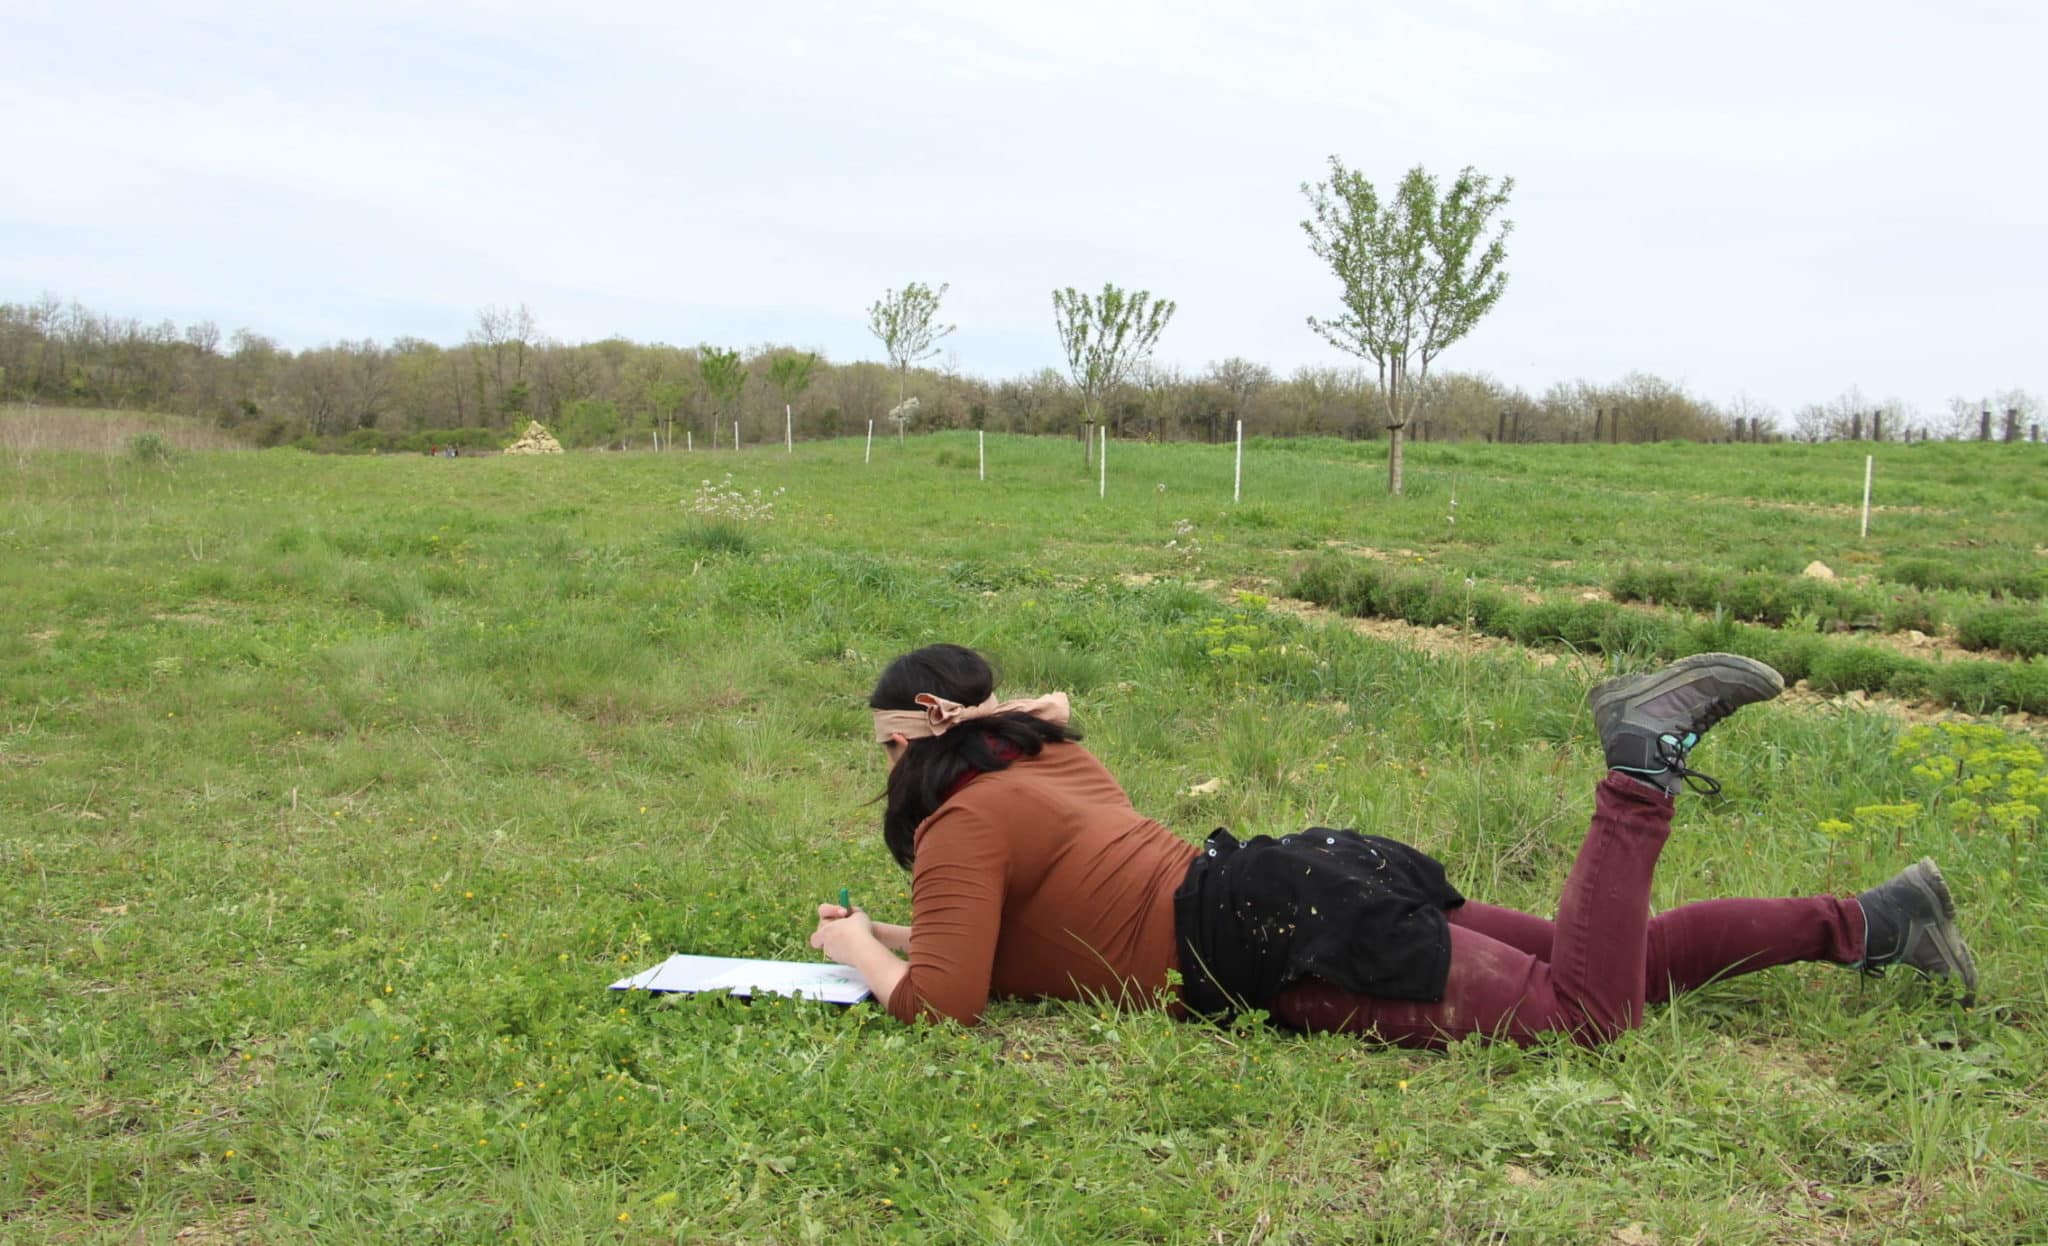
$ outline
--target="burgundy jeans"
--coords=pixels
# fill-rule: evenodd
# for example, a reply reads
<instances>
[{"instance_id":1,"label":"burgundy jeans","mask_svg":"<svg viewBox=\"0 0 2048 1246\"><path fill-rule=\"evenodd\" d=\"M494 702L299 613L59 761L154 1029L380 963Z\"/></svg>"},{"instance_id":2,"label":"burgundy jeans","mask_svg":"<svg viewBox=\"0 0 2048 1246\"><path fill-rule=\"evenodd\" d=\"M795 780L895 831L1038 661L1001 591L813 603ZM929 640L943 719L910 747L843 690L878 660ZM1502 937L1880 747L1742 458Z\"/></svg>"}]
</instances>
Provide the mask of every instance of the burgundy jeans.
<instances>
[{"instance_id":1,"label":"burgundy jeans","mask_svg":"<svg viewBox=\"0 0 2048 1246\"><path fill-rule=\"evenodd\" d=\"M1602 1042L1640 1024L1643 1007L1721 978L1797 961L1857 962L1863 954L1864 924L1860 906L1850 898L1724 899L1691 904L1651 917L1648 900L1653 870L1670 829L1673 801L1650 785L1611 772L1598 786L1590 828L1565 885L1555 921L1472 901L1450 912L1451 957L1445 996L1437 1004L1390 1000L1351 993L1316 978L1295 984L1271 1001L1273 1019L1296 1030L1353 1032L1406 1046L1437 1046L1476 1033L1525 1044L1544 1033L1561 1032L1586 1045Z\"/></svg>"}]
</instances>

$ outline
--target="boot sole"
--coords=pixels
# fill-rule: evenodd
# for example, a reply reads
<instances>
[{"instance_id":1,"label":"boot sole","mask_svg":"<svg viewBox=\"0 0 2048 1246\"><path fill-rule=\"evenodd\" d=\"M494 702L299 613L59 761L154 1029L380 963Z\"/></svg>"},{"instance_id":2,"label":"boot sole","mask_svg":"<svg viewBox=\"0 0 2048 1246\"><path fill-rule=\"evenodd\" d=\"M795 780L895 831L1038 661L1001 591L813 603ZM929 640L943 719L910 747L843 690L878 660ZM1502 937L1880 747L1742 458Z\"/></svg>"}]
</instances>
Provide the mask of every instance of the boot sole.
<instances>
[{"instance_id":1,"label":"boot sole","mask_svg":"<svg viewBox=\"0 0 2048 1246\"><path fill-rule=\"evenodd\" d=\"M1757 700L1773 699L1784 691L1783 677L1773 668L1759 661L1740 655L1712 652L1693 655L1673 662L1653 679L1630 688L1626 701L1650 699L1685 683L1700 669L1710 667L1760 677L1759 682L1770 690ZM1618 676L1598 684L1587 695L1587 703L1597 717L1612 700L1618 685L1633 683L1639 676Z\"/></svg>"},{"instance_id":2,"label":"boot sole","mask_svg":"<svg viewBox=\"0 0 2048 1246\"><path fill-rule=\"evenodd\" d=\"M1955 908L1950 891L1938 867L1931 858L1923 858L1911 869L1912 884L1935 900L1941 919L1926 930L1936 950L1964 985L1963 1003L1973 1004L1978 981L1974 960L1954 923Z\"/></svg>"}]
</instances>

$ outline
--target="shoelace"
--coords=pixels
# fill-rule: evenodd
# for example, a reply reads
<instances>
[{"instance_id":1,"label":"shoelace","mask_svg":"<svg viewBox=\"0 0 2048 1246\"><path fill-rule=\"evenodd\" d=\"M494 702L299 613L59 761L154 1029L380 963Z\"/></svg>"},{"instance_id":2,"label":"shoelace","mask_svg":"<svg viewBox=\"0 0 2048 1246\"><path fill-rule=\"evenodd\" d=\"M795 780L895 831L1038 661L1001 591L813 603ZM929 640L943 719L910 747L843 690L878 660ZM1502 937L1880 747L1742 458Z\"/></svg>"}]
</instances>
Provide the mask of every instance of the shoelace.
<instances>
[{"instance_id":1,"label":"shoelace","mask_svg":"<svg viewBox=\"0 0 2048 1246\"><path fill-rule=\"evenodd\" d=\"M1722 790L1722 784L1714 777L1687 767L1686 760L1691 742L1697 742L1698 733L1688 733L1684 740L1667 734L1658 737L1656 743L1658 760L1673 774L1677 775L1692 792L1704 796L1718 796Z\"/></svg>"},{"instance_id":2,"label":"shoelace","mask_svg":"<svg viewBox=\"0 0 2048 1246\"><path fill-rule=\"evenodd\" d=\"M1690 750L1704 732L1733 712L1733 706L1717 698L1704 707L1694 729L1681 738L1668 735L1660 736L1657 741L1657 759L1683 781L1686 787L1699 796L1718 796L1722 790L1722 784L1714 777L1687 767L1686 760Z\"/></svg>"}]
</instances>

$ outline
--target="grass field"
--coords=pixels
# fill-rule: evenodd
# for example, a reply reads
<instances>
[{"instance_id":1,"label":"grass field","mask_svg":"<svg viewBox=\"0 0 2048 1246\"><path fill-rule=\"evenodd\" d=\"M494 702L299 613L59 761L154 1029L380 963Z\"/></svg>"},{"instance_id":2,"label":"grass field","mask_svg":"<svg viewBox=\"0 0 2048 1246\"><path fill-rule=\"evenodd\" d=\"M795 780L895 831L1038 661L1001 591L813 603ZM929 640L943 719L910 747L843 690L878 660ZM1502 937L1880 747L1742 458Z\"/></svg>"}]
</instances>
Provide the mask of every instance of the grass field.
<instances>
[{"instance_id":1,"label":"grass field","mask_svg":"<svg viewBox=\"0 0 2048 1246\"><path fill-rule=\"evenodd\" d=\"M7 1241L1914 1242L2039 1242L2048 1223L2047 992L2037 739L2018 718L1929 735L1878 709L1809 697L1744 711L1697 752L1728 795L1683 801L1654 900L1860 888L1931 852L1954 883L1986 985L1973 1010L1918 982L1807 965L1736 979L1681 1000L1606 1049L1459 1047L1440 1055L1066 1005L999 1004L983 1028L903 1028L869 1009L608 995L605 984L674 950L802 956L815 905L846 886L882 920L907 918L906 881L882 848L864 695L888 657L939 638L985 648L1017 691L1068 689L1088 739L1144 808L1186 836L1343 824L1404 838L1444 858L1469 895L1548 912L1581 836L1599 761L1580 698L1601 669L1651 660L1616 642L1576 661L1556 645L1397 644L1276 600L1291 583L1366 564L1529 607L1572 600L1646 566L1788 577L1818 558L1874 599L1930 593L1949 617L2027 603L2048 542L2048 457L2028 446L1883 446L1870 538L1857 539L1862 446L1411 447L1408 498L1386 498L1380 446L1255 443L1235 506L1227 448L1114 444L1105 501L1072 442L993 438L982 483L972 434L943 434L863 453L859 441L719 454L463 459L23 450L0 458L0 1230ZM1677 642L1730 626L1714 609L1663 606ZM2022 682L2045 661L1984 652Z\"/></svg>"}]
</instances>

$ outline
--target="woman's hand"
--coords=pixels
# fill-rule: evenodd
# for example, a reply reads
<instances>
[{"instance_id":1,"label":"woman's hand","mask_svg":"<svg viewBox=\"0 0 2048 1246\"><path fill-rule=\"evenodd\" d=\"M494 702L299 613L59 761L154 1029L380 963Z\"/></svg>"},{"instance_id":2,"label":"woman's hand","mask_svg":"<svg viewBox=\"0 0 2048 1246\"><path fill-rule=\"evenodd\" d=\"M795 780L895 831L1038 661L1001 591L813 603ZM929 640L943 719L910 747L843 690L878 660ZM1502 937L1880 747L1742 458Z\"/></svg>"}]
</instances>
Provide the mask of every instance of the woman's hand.
<instances>
[{"instance_id":1,"label":"woman's hand","mask_svg":"<svg viewBox=\"0 0 2048 1246\"><path fill-rule=\"evenodd\" d=\"M908 967L877 934L876 928L864 911L832 904L820 904L818 908L818 924L810 938L811 946L823 952L828 959L857 970L885 1009L896 987L908 973ZM907 945L909 928L887 927L888 932L900 930Z\"/></svg>"},{"instance_id":2,"label":"woman's hand","mask_svg":"<svg viewBox=\"0 0 2048 1246\"><path fill-rule=\"evenodd\" d=\"M876 937L869 915L857 908L850 909L834 904L819 904L818 909L818 924L810 938L811 946L823 952L827 958L840 964L855 965L862 957L863 952L882 945Z\"/></svg>"}]
</instances>

